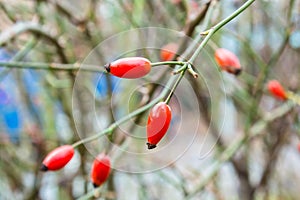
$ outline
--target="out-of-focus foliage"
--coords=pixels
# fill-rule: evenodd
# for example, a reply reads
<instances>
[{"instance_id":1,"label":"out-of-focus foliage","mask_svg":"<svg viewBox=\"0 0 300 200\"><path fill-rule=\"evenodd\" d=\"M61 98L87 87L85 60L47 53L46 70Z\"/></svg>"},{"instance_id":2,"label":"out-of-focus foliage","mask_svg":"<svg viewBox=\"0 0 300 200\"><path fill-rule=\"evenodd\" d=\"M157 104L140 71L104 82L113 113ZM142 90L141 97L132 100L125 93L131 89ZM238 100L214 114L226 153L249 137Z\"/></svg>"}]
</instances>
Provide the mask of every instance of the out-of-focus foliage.
<instances>
[{"instance_id":1,"label":"out-of-focus foliage","mask_svg":"<svg viewBox=\"0 0 300 200\"><path fill-rule=\"evenodd\" d=\"M186 75L198 102L191 102L191 96L186 95L187 83L178 88L178 94L170 101L173 117L166 141L176 140L182 142L182 146L173 146L158 158L140 159L134 156L126 160L124 155L118 157L119 163L124 163L123 169L134 169L139 166L155 164L173 156L172 152L183 151L182 156L163 169L149 173L128 173L116 170L112 173L108 182L103 187L101 195L109 199L184 199L188 197L196 199L299 199L300 176L298 172L300 164L300 155L297 149L300 133L299 106L294 105L287 111L275 119L267 121L277 114L274 109L282 110L285 102L279 101L270 96L264 84L271 79L277 79L288 90L299 94L300 60L300 21L299 0L279 1L260 0L255 2L248 9L218 32L212 39L201 56L194 65L201 77L194 80ZM72 199L80 197L92 190L92 185L89 180L89 171L96 152L105 149L113 149L109 153L114 157L116 151L108 138L77 148L75 156L64 169L55 173L50 172L44 173L39 171L41 161L49 151L63 144L70 144L105 128L119 118L140 107L159 94L164 86L157 86L167 81L172 73L159 77L165 71L158 67L152 70L151 76L132 82L113 77L105 73L87 73L79 77L77 72L8 68L0 67L0 199ZM159 49L148 54L140 50L132 52L119 52L134 44L137 48L143 43L139 40L121 40L113 43L106 49L96 48L101 42L121 32L146 27L159 27L177 31L194 39L203 31L208 7L217 4L208 23L212 26L233 12L246 1L238 0L200 1L192 0L123 0L113 1L109 0L63 1L51 0L25 1L13 0L0 0L0 62L17 61L70 64L79 63L103 65L123 55L148 55L155 62L159 61ZM212 75L216 67L213 57L214 49L218 47L229 49L239 56L243 70L242 74L238 77L222 72L218 73L223 83L215 82ZM117 144L132 137L139 139L127 148L143 154L145 147L144 138L140 139L147 119L147 115L140 115L115 131L112 140ZM224 151L238 139L248 135L242 147L223 163ZM211 177L209 183L201 187L206 176L217 163L221 163L216 176ZM197 138L188 149L184 146L196 131ZM195 131L193 122L195 113L200 115L198 129ZM210 88L222 88L223 94L210 98L214 93ZM159 39L180 44L180 40L176 41L168 41L168 36L158 35ZM213 85L205 86L205 79L212 79ZM259 132L254 137L250 134L254 132ZM181 118L184 111L186 118ZM200 113L196 113L199 105ZM185 131L176 132L180 128Z\"/></svg>"}]
</instances>

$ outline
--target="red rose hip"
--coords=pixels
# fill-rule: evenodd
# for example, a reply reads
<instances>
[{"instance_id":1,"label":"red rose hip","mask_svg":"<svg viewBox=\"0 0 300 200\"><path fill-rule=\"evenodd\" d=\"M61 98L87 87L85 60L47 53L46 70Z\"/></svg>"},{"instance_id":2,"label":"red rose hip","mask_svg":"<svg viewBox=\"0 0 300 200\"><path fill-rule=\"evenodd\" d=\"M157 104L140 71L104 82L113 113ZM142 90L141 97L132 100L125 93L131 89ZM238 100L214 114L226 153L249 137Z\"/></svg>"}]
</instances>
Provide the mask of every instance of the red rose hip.
<instances>
[{"instance_id":1,"label":"red rose hip","mask_svg":"<svg viewBox=\"0 0 300 200\"><path fill-rule=\"evenodd\" d=\"M47 170L53 171L58 170L64 167L72 158L74 154L74 149L72 145L64 145L55 149L49 153L43 161L42 164L41 171L49 171Z\"/></svg>"},{"instance_id":2,"label":"red rose hip","mask_svg":"<svg viewBox=\"0 0 300 200\"><path fill-rule=\"evenodd\" d=\"M107 179L109 175L111 167L110 159L109 156L108 156L103 153L100 153L96 158L93 163L91 171L91 180L94 186L94 187L98 187L104 183Z\"/></svg>"},{"instance_id":3,"label":"red rose hip","mask_svg":"<svg viewBox=\"0 0 300 200\"><path fill-rule=\"evenodd\" d=\"M157 104L152 108L148 117L147 129L148 149L152 149L156 147L156 146L166 133L169 127L171 119L171 110L169 106L164 102L161 102Z\"/></svg>"},{"instance_id":4,"label":"red rose hip","mask_svg":"<svg viewBox=\"0 0 300 200\"><path fill-rule=\"evenodd\" d=\"M228 50L226 49L220 48L215 51L215 60L221 69L228 72L233 74L236 75L240 74L242 69L241 68L240 62L238 58L235 54Z\"/></svg>"},{"instance_id":5,"label":"red rose hip","mask_svg":"<svg viewBox=\"0 0 300 200\"><path fill-rule=\"evenodd\" d=\"M112 62L106 65L105 68L108 72L115 76L122 78L126 78L131 79L140 78L146 75L150 72L151 68L151 63L148 59L141 57L129 57L127 58L122 58Z\"/></svg>"},{"instance_id":6,"label":"red rose hip","mask_svg":"<svg viewBox=\"0 0 300 200\"><path fill-rule=\"evenodd\" d=\"M277 98L281 100L285 100L287 99L287 95L284 89L280 83L276 80L272 80L268 82L267 86L270 93Z\"/></svg>"}]
</instances>

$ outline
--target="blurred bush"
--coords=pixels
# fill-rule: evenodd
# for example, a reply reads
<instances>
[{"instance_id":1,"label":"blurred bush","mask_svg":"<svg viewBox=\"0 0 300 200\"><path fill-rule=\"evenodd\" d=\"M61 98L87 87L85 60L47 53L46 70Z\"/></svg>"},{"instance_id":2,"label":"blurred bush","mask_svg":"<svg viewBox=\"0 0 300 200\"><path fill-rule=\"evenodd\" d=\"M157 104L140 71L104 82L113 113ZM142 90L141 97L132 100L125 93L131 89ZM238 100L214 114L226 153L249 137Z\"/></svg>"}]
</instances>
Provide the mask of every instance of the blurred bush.
<instances>
[{"instance_id":1,"label":"blurred bush","mask_svg":"<svg viewBox=\"0 0 300 200\"><path fill-rule=\"evenodd\" d=\"M115 170L102 190L102 198L110 199L299 199L300 180L298 171L300 159L297 147L300 132L299 106L277 101L266 92L265 83L270 79L277 79L287 89L295 93L299 92L299 30L299 1L257 1L242 14L227 25L216 34L194 66L202 76L194 80L187 75L187 80L197 98L197 102L191 102L191 96L186 95L186 83L178 88L178 94L169 102L175 114L166 141L175 140L183 145L170 147L160 158L141 159L137 156L130 157L120 156L117 161L130 171L136 167L160 163L172 157L174 152L183 151L181 157L163 169L150 173L127 173ZM74 199L87 194L92 188L89 178L89 171L94 155L104 149L112 149L111 154L115 156L115 150L106 138L78 148L75 158L62 170L56 173L43 173L39 171L41 161L49 151L60 145L74 142L100 131L116 120L148 102L161 92L160 84L168 81L170 70L159 69L144 79L133 82L119 79L103 73L25 69L14 67L5 68L1 63L0 73L0 127L1 168L0 199ZM230 1L167 0L163 1L127 0L114 1L104 0L73 1L67 0L8 1L2 0L0 14L0 62L20 62L72 64L81 63L100 67L122 55L150 56L153 61L159 61L159 49L147 52L140 50L132 52L120 51L133 46L140 47L145 43L139 39L114 41L107 49L94 48L109 37L124 31L145 27L159 27L175 30L194 39L203 31L208 8L216 4L209 22L211 26L222 20L245 2L240 0ZM146 120L146 114L142 114L116 130L113 139L115 144L121 143L129 138L138 138L127 148L144 153L145 141L141 137ZM227 48L238 55L243 69L241 76L235 77L225 72L218 73L213 58L213 52L216 47ZM159 34L156 39L166 43L175 42L184 49L190 44ZM246 138L239 143L241 147L232 152L240 138ZM195 119L200 122L197 130L193 129ZM214 81L220 76L223 82ZM211 85L204 85L209 78ZM193 138L193 145L186 147ZM150 33L146 43L152 38ZM182 118L184 111L188 117ZM194 115L200 115L199 121Z\"/></svg>"}]
</instances>

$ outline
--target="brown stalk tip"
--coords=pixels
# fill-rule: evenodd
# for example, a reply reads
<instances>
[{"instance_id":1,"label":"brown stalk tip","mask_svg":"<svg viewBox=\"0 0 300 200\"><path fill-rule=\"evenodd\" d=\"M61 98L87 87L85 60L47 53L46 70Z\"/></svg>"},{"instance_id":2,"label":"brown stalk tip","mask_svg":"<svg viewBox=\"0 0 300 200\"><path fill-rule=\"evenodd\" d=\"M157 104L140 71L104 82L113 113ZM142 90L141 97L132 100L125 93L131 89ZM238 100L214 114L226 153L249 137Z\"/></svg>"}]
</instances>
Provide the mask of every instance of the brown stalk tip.
<instances>
[{"instance_id":1,"label":"brown stalk tip","mask_svg":"<svg viewBox=\"0 0 300 200\"><path fill-rule=\"evenodd\" d=\"M242 71L242 69L236 69L234 73L234 75L238 76Z\"/></svg>"},{"instance_id":2,"label":"brown stalk tip","mask_svg":"<svg viewBox=\"0 0 300 200\"><path fill-rule=\"evenodd\" d=\"M95 183L93 183L93 187L96 188L99 186Z\"/></svg>"},{"instance_id":3,"label":"brown stalk tip","mask_svg":"<svg viewBox=\"0 0 300 200\"><path fill-rule=\"evenodd\" d=\"M48 167L43 164L42 165L40 168L40 170L46 172L44 171L48 171Z\"/></svg>"},{"instance_id":4,"label":"brown stalk tip","mask_svg":"<svg viewBox=\"0 0 300 200\"><path fill-rule=\"evenodd\" d=\"M155 144L147 143L148 149L152 149L156 148L156 145Z\"/></svg>"},{"instance_id":5,"label":"brown stalk tip","mask_svg":"<svg viewBox=\"0 0 300 200\"><path fill-rule=\"evenodd\" d=\"M104 67L109 74L110 72L110 63L109 63L105 65L104 66Z\"/></svg>"}]
</instances>

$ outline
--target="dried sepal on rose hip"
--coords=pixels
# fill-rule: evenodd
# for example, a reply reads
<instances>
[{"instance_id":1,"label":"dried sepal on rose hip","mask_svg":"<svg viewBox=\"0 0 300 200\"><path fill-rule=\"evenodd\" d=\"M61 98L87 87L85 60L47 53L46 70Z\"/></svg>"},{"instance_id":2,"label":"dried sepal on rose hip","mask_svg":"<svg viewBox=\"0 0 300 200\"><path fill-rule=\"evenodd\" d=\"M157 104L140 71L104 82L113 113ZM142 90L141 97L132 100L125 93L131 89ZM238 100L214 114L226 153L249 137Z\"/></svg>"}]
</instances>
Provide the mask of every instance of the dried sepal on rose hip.
<instances>
[{"instance_id":1,"label":"dried sepal on rose hip","mask_svg":"<svg viewBox=\"0 0 300 200\"><path fill-rule=\"evenodd\" d=\"M160 102L155 105L151 110L148 117L147 127L147 131L148 149L152 149L156 147L156 146L164 136L166 133L169 127L172 118L171 109L165 102Z\"/></svg>"},{"instance_id":2,"label":"dried sepal on rose hip","mask_svg":"<svg viewBox=\"0 0 300 200\"><path fill-rule=\"evenodd\" d=\"M215 51L215 56L214 54L215 60L220 68L225 71L226 71L235 75L239 75L240 74L242 70L240 62L238 58L235 54L228 50L223 48L220 48Z\"/></svg>"},{"instance_id":3,"label":"dried sepal on rose hip","mask_svg":"<svg viewBox=\"0 0 300 200\"><path fill-rule=\"evenodd\" d=\"M140 78L146 75L150 72L151 68L151 63L148 59L141 57L129 57L125 58L122 58L107 64L105 66L106 71L111 74L118 77L123 78L131 79Z\"/></svg>"},{"instance_id":4,"label":"dried sepal on rose hip","mask_svg":"<svg viewBox=\"0 0 300 200\"><path fill-rule=\"evenodd\" d=\"M51 151L45 158L42 163L41 170L42 171L46 171L50 170L51 171L55 171L60 169L64 167L72 158L74 154L74 149L72 145L63 145Z\"/></svg>"},{"instance_id":5,"label":"dried sepal on rose hip","mask_svg":"<svg viewBox=\"0 0 300 200\"><path fill-rule=\"evenodd\" d=\"M91 170L91 182L92 182L94 187L98 187L100 186L108 179L111 168L111 166L110 157L104 153L102 153L98 155L94 161Z\"/></svg>"},{"instance_id":6,"label":"dried sepal on rose hip","mask_svg":"<svg viewBox=\"0 0 300 200\"><path fill-rule=\"evenodd\" d=\"M287 98L287 94L285 90L281 84L276 80L272 80L268 82L267 87L269 91L272 95L278 99L282 100L286 100Z\"/></svg>"},{"instance_id":7,"label":"dried sepal on rose hip","mask_svg":"<svg viewBox=\"0 0 300 200\"><path fill-rule=\"evenodd\" d=\"M160 53L160 57L161 61L171 61L175 56L178 49L178 45L175 43L169 43L165 45L164 45L161 50Z\"/></svg>"}]
</instances>

